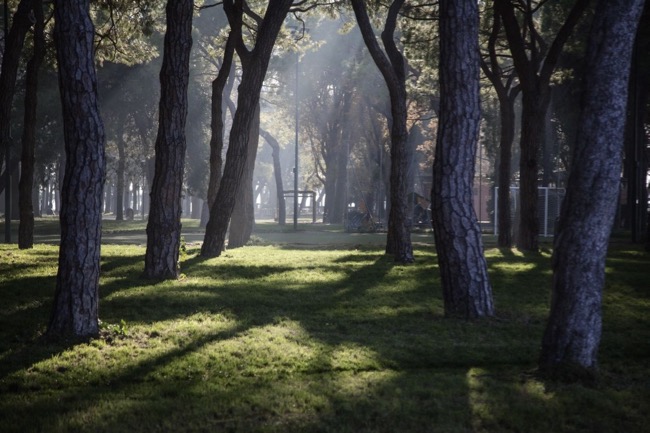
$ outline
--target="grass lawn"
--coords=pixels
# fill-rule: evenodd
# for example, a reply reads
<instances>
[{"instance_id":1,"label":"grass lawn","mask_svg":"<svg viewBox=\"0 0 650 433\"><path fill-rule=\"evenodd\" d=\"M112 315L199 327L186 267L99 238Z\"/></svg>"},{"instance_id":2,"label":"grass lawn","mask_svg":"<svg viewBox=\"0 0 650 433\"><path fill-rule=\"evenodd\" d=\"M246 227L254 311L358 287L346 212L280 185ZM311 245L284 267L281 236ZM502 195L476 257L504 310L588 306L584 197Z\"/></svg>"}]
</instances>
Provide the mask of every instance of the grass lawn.
<instances>
[{"instance_id":1,"label":"grass lawn","mask_svg":"<svg viewBox=\"0 0 650 433\"><path fill-rule=\"evenodd\" d=\"M527 256L513 250L487 250L498 315L493 319L468 323L444 318L436 259L433 247L418 235L415 265L396 265L382 254L381 238L350 236L334 229L322 229L301 244L281 241L294 234L262 226L255 238L255 246L227 251L219 259L200 259L197 246L190 241L182 258L183 279L157 283L141 279L144 251L143 246L103 245L100 315L103 333L92 341L53 343L41 339L48 321L55 284L57 247L42 244L27 252L0 245L0 432L591 432L650 432L650 256L638 247L618 242L611 249L604 300L604 331L600 354L601 374L595 386L544 382L533 375L548 308L550 277L549 251Z\"/></svg>"}]
</instances>

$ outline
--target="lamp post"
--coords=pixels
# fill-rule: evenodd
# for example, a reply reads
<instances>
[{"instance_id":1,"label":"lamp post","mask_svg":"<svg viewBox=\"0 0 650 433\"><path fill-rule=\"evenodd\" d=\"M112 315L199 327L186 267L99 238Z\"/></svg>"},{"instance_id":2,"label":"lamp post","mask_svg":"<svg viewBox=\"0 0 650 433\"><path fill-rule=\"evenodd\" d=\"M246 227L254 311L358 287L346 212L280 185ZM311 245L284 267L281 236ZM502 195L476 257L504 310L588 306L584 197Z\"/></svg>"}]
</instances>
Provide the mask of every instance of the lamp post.
<instances>
[{"instance_id":1,"label":"lamp post","mask_svg":"<svg viewBox=\"0 0 650 433\"><path fill-rule=\"evenodd\" d=\"M299 90L299 66L300 58L298 54L296 61L295 78L295 150L294 156L295 160L294 167L294 208L293 225L294 231L297 231L298 219L298 213L299 209L298 204L298 178L299 156L299 149L298 145L299 139L299 98L298 94Z\"/></svg>"},{"instance_id":2,"label":"lamp post","mask_svg":"<svg viewBox=\"0 0 650 433\"><path fill-rule=\"evenodd\" d=\"M5 220L5 243L11 243L11 179L9 167L10 161L10 150L9 141L5 143ZM7 44L8 38L8 5L7 0L4 0L4 45L3 62L6 57ZM6 126L10 128L10 125Z\"/></svg>"}]
</instances>

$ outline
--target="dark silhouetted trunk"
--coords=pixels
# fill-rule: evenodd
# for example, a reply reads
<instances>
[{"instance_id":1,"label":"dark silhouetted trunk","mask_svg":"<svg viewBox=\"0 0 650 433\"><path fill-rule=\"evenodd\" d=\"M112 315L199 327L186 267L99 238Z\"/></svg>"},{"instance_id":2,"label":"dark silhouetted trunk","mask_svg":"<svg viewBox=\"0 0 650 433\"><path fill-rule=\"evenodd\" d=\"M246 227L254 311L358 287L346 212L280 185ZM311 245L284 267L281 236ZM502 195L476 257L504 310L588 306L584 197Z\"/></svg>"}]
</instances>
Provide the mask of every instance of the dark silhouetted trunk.
<instances>
[{"instance_id":1,"label":"dark silhouetted trunk","mask_svg":"<svg viewBox=\"0 0 650 433\"><path fill-rule=\"evenodd\" d=\"M163 62L160 74L161 92L159 108L159 120L158 133L155 145L155 173L152 185L150 210L147 228L147 246L144 275L149 278L174 279L179 276L179 267L178 263L181 233L182 193L186 145L185 126L188 108L187 95L189 76L189 62L192 43L192 26L193 0L168 0L166 9L167 25L165 36Z\"/></svg>"},{"instance_id":2,"label":"dark silhouetted trunk","mask_svg":"<svg viewBox=\"0 0 650 433\"><path fill-rule=\"evenodd\" d=\"M38 74L45 55L44 21L42 0L33 0L33 6L35 23L34 28L33 47L33 54L27 66L26 77L25 108L22 140L21 169L19 185L19 205L20 219L18 237L18 245L20 249L33 248L34 212L33 200L34 182L34 156L37 109Z\"/></svg>"},{"instance_id":3,"label":"dark silhouetted trunk","mask_svg":"<svg viewBox=\"0 0 650 433\"><path fill-rule=\"evenodd\" d=\"M479 225L473 207L472 189L474 177L474 166L480 123L478 27L479 19L477 2L473 0L440 0L440 88L441 92L439 122L433 172L432 206L435 241L440 270L446 316L459 317L467 319L494 315L491 285L489 281Z\"/></svg>"},{"instance_id":4,"label":"dark silhouetted trunk","mask_svg":"<svg viewBox=\"0 0 650 433\"><path fill-rule=\"evenodd\" d=\"M641 19L633 53L633 58L630 76L630 91L628 105L628 120L627 124L624 169L624 176L627 181L627 204L624 211L626 226L630 231L632 242L639 243L643 242L648 227L648 199L647 178L650 153L648 147L646 129L649 120L643 114L649 109L648 100L650 96L650 65L648 61L650 50L650 4L647 4Z\"/></svg>"},{"instance_id":5,"label":"dark silhouetted trunk","mask_svg":"<svg viewBox=\"0 0 650 433\"><path fill-rule=\"evenodd\" d=\"M511 175L512 145L514 141L515 129L515 113L514 104L520 88L515 85L516 72L512 70L506 73L502 70L497 51L497 46L502 29L501 17L495 7L493 11L493 20L491 32L488 39L488 54L489 62L483 59L481 61L481 66L485 74L492 84L497 94L500 113L500 132L498 178L497 223L498 227L498 247L510 248L512 244L510 181Z\"/></svg>"},{"instance_id":6,"label":"dark silhouetted trunk","mask_svg":"<svg viewBox=\"0 0 650 433\"><path fill-rule=\"evenodd\" d=\"M124 202L125 182L126 160L125 150L126 144L124 140L124 123L126 119L126 113L121 111L117 127L117 135L116 142L118 153L118 158L116 172L116 206L115 211L116 221L124 221Z\"/></svg>"},{"instance_id":7,"label":"dark silhouetted trunk","mask_svg":"<svg viewBox=\"0 0 650 433\"><path fill-rule=\"evenodd\" d=\"M0 74L0 160L0 166L6 170L5 163L5 157L6 147L11 145L11 114L15 92L16 79L25 37L31 26L30 14L32 10L32 0L21 0L13 17L12 24L5 42ZM5 175L3 169L2 180L0 183L0 193L5 189Z\"/></svg>"},{"instance_id":8,"label":"dark silhouetted trunk","mask_svg":"<svg viewBox=\"0 0 650 433\"><path fill-rule=\"evenodd\" d=\"M510 248L512 245L512 225L510 187L512 151L512 145L514 141L515 127L514 96L513 98L508 97L506 101L500 101L500 138L498 180L499 193L497 205L498 219L498 246L504 248Z\"/></svg>"},{"instance_id":9,"label":"dark silhouetted trunk","mask_svg":"<svg viewBox=\"0 0 650 433\"><path fill-rule=\"evenodd\" d=\"M537 251L539 231L538 210L538 176L539 166L538 157L545 138L544 130L546 114L550 99L550 82L561 52L573 29L580 19L590 0L577 0L555 38L551 44L540 44L541 37L535 27L533 5L529 2L522 12L524 24L520 27L514 10L519 7L519 3L512 0L495 0L495 8L501 16L518 78L521 84L522 98L520 152L520 219L516 242L518 248L527 251ZM530 54L530 50L534 50L534 54Z\"/></svg>"},{"instance_id":10,"label":"dark silhouetted trunk","mask_svg":"<svg viewBox=\"0 0 650 433\"><path fill-rule=\"evenodd\" d=\"M562 208L553 254L553 287L550 316L543 338L539 366L541 370L551 374L590 375L597 366L597 353L601 335L602 321L601 305L605 274L605 262L610 235L618 202L630 65L632 47L640 13L644 2L640 0L613 0L598 2L588 44L585 91L572 167Z\"/></svg>"},{"instance_id":11,"label":"dark silhouetted trunk","mask_svg":"<svg viewBox=\"0 0 650 433\"><path fill-rule=\"evenodd\" d=\"M276 189L277 205L277 213L279 225L286 225L286 204L284 196L284 191L280 158L280 146L277 140L267 131L260 128L260 135L262 136L272 149L273 169Z\"/></svg>"},{"instance_id":12,"label":"dark silhouetted trunk","mask_svg":"<svg viewBox=\"0 0 650 433\"><path fill-rule=\"evenodd\" d=\"M224 101L224 93L230 75L233 68L233 58L235 46L235 35L232 31L229 35L225 48L224 57L217 76L212 83L211 110L211 129L210 152L210 174L208 183L207 200L207 213L206 217L202 217L202 226L206 225L209 218L209 209L214 203L218 191L222 173L223 161L222 155L224 143L224 115L223 111ZM225 92L228 99L231 90L230 89ZM231 80L231 87L234 80Z\"/></svg>"},{"instance_id":13,"label":"dark silhouetted trunk","mask_svg":"<svg viewBox=\"0 0 650 433\"><path fill-rule=\"evenodd\" d=\"M256 45L250 52L244 44L241 36L243 11L240 3L234 4L232 0L225 0L224 5L232 31L237 31L235 46L242 64L242 78L239 87L237 107L231 130L226 162L215 202L210 211L210 218L206 227L204 242L201 251L202 257L215 257L220 255L224 248L226 234L246 165L251 130L255 117L256 108L259 103L260 93L274 44L280 29L291 5L292 0L270 0L264 17L258 28Z\"/></svg>"},{"instance_id":14,"label":"dark silhouetted trunk","mask_svg":"<svg viewBox=\"0 0 650 433\"><path fill-rule=\"evenodd\" d=\"M97 99L97 82L93 56L94 26L89 16L89 0L56 0L54 5L55 17L54 35L56 44L64 127L66 163L63 184L61 190L61 240L54 306L47 332L51 336L89 336L98 334L98 290L100 270L101 210L105 169L104 143L105 139L103 123L100 117Z\"/></svg>"},{"instance_id":15,"label":"dark silhouetted trunk","mask_svg":"<svg viewBox=\"0 0 650 433\"><path fill-rule=\"evenodd\" d=\"M386 253L393 255L396 261L402 263L410 263L414 261L410 232L410 217L408 213L407 180L408 172L408 165L411 158L407 144L408 133L407 124L406 93L405 80L406 76L405 65L405 59L397 48L394 38L397 17L405 0L395 0L390 6L384 29L381 36L386 53L383 52L378 43L368 17L363 0L352 0L352 5L365 43L375 63L383 76L389 91L391 103L391 147L390 198L391 205L389 214Z\"/></svg>"},{"instance_id":16,"label":"dark silhouetted trunk","mask_svg":"<svg viewBox=\"0 0 650 433\"><path fill-rule=\"evenodd\" d=\"M254 204L253 181L254 170L259 141L260 110L259 104L255 111L255 116L250 133L248 152L245 168L231 220L228 242L228 248L236 248L244 246L250 239L254 225Z\"/></svg>"}]
</instances>

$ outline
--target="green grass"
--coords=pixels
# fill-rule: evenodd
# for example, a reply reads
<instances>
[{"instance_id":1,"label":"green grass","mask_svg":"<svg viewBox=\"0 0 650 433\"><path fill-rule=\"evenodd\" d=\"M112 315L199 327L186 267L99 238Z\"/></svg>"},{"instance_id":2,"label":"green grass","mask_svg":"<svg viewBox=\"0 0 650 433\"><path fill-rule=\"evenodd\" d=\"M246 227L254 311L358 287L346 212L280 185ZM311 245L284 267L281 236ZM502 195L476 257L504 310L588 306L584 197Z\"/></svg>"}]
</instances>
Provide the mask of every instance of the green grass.
<instances>
[{"instance_id":1,"label":"green grass","mask_svg":"<svg viewBox=\"0 0 650 433\"><path fill-rule=\"evenodd\" d=\"M190 245L182 263L183 279L155 284L141 278L144 250L141 246L103 246L100 312L102 335L90 341L51 343L41 337L47 325L55 283L57 247L40 245L28 252L0 245L0 431L5 432L162 432L238 431L243 432L643 432L650 426L650 306L648 254L621 243L611 251L604 300L604 332L600 355L602 375L594 386L545 382L532 375L547 314L550 282L549 251L527 256L511 250L487 250L498 315L495 319L467 322L444 318L436 259L432 246L421 243L416 251L417 263L409 266L395 265L370 238L358 238L335 247L336 230L324 227L314 234L330 240L324 250L265 239L274 229L259 232L261 245L228 251L220 258L205 260L198 256L198 247Z\"/></svg>"}]
</instances>

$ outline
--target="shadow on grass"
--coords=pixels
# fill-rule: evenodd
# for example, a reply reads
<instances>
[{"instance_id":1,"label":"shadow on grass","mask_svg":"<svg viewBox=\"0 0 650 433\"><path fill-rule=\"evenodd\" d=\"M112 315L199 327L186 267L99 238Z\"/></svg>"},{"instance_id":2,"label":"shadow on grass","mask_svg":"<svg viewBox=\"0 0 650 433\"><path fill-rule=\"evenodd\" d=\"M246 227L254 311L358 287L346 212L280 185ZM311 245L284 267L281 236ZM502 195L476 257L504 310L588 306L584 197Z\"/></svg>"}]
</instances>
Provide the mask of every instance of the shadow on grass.
<instances>
[{"instance_id":1,"label":"shadow on grass","mask_svg":"<svg viewBox=\"0 0 650 433\"><path fill-rule=\"evenodd\" d=\"M26 420L15 426L15 431L28 424L30 417L37 417L40 429L52 425L52 430L117 431L270 431L286 432L491 431L590 431L597 421L567 429L563 422L576 416L570 412L572 394L560 390L551 395L541 383L512 374L512 366L521 371L536 361L541 324L487 319L477 324L442 318L441 294L434 263L419 267L397 265L380 252L362 251L300 268L282 265L243 266L224 259L213 265L195 256L183 262L187 280L155 284L139 278L142 258L135 255L105 259L102 266L107 282L101 286L101 315L108 320L155 324L203 313L226 313L233 324L225 329L200 335L186 334L177 346L91 377L87 381L45 388L32 381L6 383L7 371L14 372L61 353L70 346L31 347L1 360L11 365L0 377L0 391L19 398L32 391L38 394L26 403L1 403L0 410L12 408L11 420ZM530 287L530 281L538 281L547 271L544 256L534 261L518 256L507 259L515 270L491 266L491 276L497 278L497 294L511 313L537 315L537 306L548 295L547 287ZM294 348L308 348L300 366L277 364L269 366L245 353L247 345L269 337L262 349L270 349L281 336L267 335L261 330L291 323L287 336ZM225 363L218 353L205 353L210 346L246 337ZM159 338L152 334L136 336L145 351ZM321 273L329 272L335 264L337 278L319 279ZM38 322L33 314L16 313L25 321ZM55 370L64 383L66 375L78 372ZM548 419L547 424L534 425L541 419ZM357 355L341 357L345 350ZM216 279L207 285L202 279ZM402 284L408 275L409 286ZM513 418L511 411L522 412Z\"/></svg>"}]
</instances>

